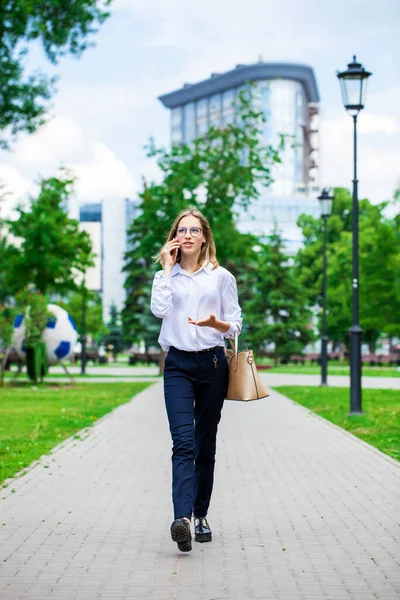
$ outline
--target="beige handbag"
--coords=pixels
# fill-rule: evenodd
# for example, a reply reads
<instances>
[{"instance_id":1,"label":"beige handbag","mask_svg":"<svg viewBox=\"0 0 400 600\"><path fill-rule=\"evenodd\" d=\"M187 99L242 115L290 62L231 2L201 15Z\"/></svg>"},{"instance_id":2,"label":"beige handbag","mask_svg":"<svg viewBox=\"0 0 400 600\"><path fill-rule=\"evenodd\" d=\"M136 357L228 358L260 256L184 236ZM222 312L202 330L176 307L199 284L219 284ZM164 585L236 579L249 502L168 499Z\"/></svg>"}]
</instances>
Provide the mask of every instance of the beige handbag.
<instances>
[{"instance_id":1,"label":"beige handbag","mask_svg":"<svg viewBox=\"0 0 400 600\"><path fill-rule=\"evenodd\" d=\"M238 333L235 331L234 345L231 339L229 340L232 348L225 351L229 367L229 383L226 398L228 400L251 401L269 396L269 393L261 381L256 366L252 350L249 350L245 341L246 351L238 352Z\"/></svg>"}]
</instances>

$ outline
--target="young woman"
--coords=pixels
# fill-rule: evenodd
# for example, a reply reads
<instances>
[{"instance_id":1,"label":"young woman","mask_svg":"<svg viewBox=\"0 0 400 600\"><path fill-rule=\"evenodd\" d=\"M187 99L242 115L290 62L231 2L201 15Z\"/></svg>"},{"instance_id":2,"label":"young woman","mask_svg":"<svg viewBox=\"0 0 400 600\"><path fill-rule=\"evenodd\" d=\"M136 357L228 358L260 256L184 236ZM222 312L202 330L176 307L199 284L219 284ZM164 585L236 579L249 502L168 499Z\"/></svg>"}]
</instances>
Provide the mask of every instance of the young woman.
<instances>
[{"instance_id":1,"label":"young woman","mask_svg":"<svg viewBox=\"0 0 400 600\"><path fill-rule=\"evenodd\" d=\"M164 376L164 391L166 407L173 444L172 455L172 493L174 512L174 520L171 526L171 537L178 545L179 550L186 552L191 550L191 519L193 514L195 526L195 541L208 543L212 538L211 530L206 518L212 492L215 458L217 429L228 384L228 367L224 352L224 339L233 336L236 331L240 331L242 322L235 277L218 264L211 229L205 217L200 211L189 209L179 214L171 229L166 243L156 258L164 269L156 273L152 287L151 310L155 316L163 319L159 339L160 346L168 353L165 361Z\"/></svg>"}]
</instances>

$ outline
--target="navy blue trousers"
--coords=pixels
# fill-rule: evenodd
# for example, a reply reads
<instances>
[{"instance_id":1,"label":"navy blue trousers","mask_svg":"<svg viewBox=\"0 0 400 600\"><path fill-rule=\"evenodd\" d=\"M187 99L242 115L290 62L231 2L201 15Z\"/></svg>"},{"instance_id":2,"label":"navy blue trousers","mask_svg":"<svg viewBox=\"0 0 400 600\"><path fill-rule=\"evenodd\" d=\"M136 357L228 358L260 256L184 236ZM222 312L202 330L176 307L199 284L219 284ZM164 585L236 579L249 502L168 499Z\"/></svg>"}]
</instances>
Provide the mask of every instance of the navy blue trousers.
<instances>
[{"instance_id":1,"label":"navy blue trousers","mask_svg":"<svg viewBox=\"0 0 400 600\"><path fill-rule=\"evenodd\" d=\"M204 352L185 352L171 347L165 360L164 375L164 388L165 402L173 445L172 452L172 495L175 519L185 517L206 517L209 506L213 485L217 430L228 385L228 364L223 349Z\"/></svg>"}]
</instances>

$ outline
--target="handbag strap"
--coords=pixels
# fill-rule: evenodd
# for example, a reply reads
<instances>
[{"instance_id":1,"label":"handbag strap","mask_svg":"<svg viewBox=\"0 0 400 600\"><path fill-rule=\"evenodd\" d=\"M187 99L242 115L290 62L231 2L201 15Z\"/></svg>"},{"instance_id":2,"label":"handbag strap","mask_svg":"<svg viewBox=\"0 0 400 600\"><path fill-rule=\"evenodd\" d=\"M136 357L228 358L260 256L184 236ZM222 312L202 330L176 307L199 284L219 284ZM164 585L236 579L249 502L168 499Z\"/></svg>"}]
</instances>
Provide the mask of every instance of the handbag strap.
<instances>
[{"instance_id":1,"label":"handbag strap","mask_svg":"<svg viewBox=\"0 0 400 600\"><path fill-rule=\"evenodd\" d=\"M239 335L238 331L235 331L234 336L234 344L231 337L230 339L229 337L229 342L233 351L234 351L235 361L235 371L239 370L238 369L238 343ZM242 338L247 351L249 351L249 349L246 342L242 336Z\"/></svg>"}]
</instances>

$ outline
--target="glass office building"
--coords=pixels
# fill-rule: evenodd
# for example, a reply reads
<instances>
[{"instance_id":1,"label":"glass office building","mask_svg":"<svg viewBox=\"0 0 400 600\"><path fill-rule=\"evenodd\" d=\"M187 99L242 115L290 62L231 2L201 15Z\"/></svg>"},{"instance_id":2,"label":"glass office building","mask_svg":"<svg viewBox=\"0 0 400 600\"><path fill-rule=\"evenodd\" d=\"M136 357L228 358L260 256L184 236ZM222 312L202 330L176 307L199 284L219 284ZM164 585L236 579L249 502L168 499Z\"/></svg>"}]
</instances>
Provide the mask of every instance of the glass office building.
<instances>
[{"instance_id":1,"label":"glass office building","mask_svg":"<svg viewBox=\"0 0 400 600\"><path fill-rule=\"evenodd\" d=\"M69 216L78 219L80 223L80 229L85 231L89 234L92 244L94 255L94 266L88 269L86 275L86 285L88 289L98 292L102 299L103 305L103 318L105 322L109 322L111 306L115 305L120 312L124 306L126 294L124 286L125 275L122 271L125 261L124 257L128 247L127 230L137 214L137 202L126 198L116 198L106 197L95 203L86 203L72 202L68 208Z\"/></svg>"},{"instance_id":2,"label":"glass office building","mask_svg":"<svg viewBox=\"0 0 400 600\"><path fill-rule=\"evenodd\" d=\"M268 234L276 222L283 233L288 253L294 254L301 243L301 235L296 223L298 216L303 213L319 215L317 196L319 191L319 146L318 113L319 94L313 69L309 66L284 63L267 63L261 62L251 65L237 65L235 69L221 74L213 73L209 79L195 84L186 84L180 89L160 97L161 102L171 111L171 144L190 144L193 139L205 133L210 126L222 127L235 121L237 117L237 95L249 80L255 82L255 101L265 114L266 120L262 140L267 144L278 145L281 133L290 136L281 155L282 163L275 165L272 173L274 182L270 188L260 190L260 199L256 201L248 212L239 210L238 227L241 231L251 231L257 234Z\"/></svg>"},{"instance_id":3,"label":"glass office building","mask_svg":"<svg viewBox=\"0 0 400 600\"><path fill-rule=\"evenodd\" d=\"M79 208L79 214L80 230L86 231L90 237L92 244L92 249L94 256L94 265L86 270L85 283L87 289L103 294L103 248L102 213L102 203L89 203L87 204L81 204Z\"/></svg>"}]
</instances>

